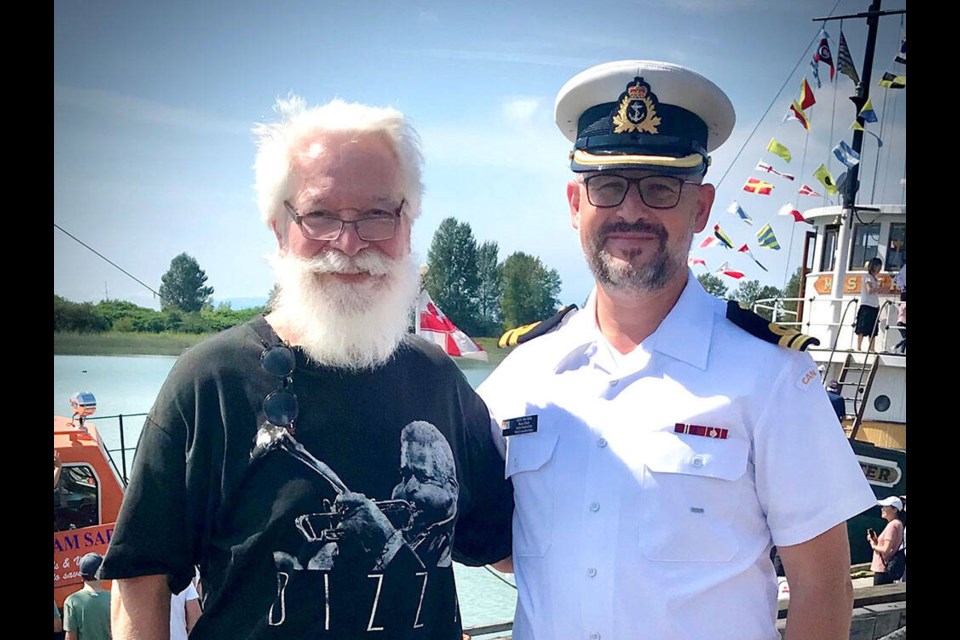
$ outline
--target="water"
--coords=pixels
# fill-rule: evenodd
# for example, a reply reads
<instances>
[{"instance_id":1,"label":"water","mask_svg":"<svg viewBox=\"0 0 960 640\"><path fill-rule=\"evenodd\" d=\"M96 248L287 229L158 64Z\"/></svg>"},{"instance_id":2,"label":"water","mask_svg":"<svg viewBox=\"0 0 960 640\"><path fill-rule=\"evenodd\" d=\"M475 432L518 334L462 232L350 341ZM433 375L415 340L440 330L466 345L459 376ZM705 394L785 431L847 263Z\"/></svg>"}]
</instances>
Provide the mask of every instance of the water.
<instances>
[{"instance_id":1,"label":"water","mask_svg":"<svg viewBox=\"0 0 960 640\"><path fill-rule=\"evenodd\" d=\"M147 413L163 382L176 360L176 356L60 356L54 355L54 415L69 415L69 398L77 391L92 391L97 399L97 410L91 421L97 425L107 449L120 449L120 437L117 419L97 421L98 417ZM504 583L494 574L482 567L466 567L455 563L454 567L464 627L486 624L512 619L516 601L516 591ZM484 363L473 361L457 362L470 384L476 387L489 375L493 367ZM127 447L135 446L144 418L137 416L124 419L124 436Z\"/></svg>"}]
</instances>

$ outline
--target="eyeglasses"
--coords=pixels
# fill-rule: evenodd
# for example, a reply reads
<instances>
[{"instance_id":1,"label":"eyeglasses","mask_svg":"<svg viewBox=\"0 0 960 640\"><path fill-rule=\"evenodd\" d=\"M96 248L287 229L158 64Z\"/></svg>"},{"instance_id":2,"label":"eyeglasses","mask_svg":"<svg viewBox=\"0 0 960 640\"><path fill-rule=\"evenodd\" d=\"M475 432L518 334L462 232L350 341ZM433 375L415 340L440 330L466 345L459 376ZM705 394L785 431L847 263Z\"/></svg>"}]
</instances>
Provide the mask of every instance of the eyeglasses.
<instances>
[{"instance_id":1,"label":"eyeglasses","mask_svg":"<svg viewBox=\"0 0 960 640\"><path fill-rule=\"evenodd\" d=\"M282 387L269 393L263 401L263 411L266 419L272 426L287 427L291 432L295 432L294 423L298 416L298 398L287 386L292 383L292 375L295 369L296 361L294 352L287 345L279 344L267 348L261 353L260 362L264 370L271 375L282 380Z\"/></svg>"},{"instance_id":2,"label":"eyeglasses","mask_svg":"<svg viewBox=\"0 0 960 640\"><path fill-rule=\"evenodd\" d=\"M396 209L392 211L375 208L363 211L359 217L353 220L346 220L339 217L335 212L319 210L300 215L288 201L284 201L285 206L305 237L314 240L335 241L340 237L346 225L352 224L361 240L369 242L388 240L395 235L398 222L405 204L405 198Z\"/></svg>"},{"instance_id":3,"label":"eyeglasses","mask_svg":"<svg viewBox=\"0 0 960 640\"><path fill-rule=\"evenodd\" d=\"M619 206L624 200L631 184L636 182L640 198L646 206L655 209L669 209L675 207L679 202L684 184L700 184L692 181L686 181L674 176L647 176L639 178L629 178L618 175L597 174L584 179L588 200L592 206L603 208Z\"/></svg>"}]
</instances>

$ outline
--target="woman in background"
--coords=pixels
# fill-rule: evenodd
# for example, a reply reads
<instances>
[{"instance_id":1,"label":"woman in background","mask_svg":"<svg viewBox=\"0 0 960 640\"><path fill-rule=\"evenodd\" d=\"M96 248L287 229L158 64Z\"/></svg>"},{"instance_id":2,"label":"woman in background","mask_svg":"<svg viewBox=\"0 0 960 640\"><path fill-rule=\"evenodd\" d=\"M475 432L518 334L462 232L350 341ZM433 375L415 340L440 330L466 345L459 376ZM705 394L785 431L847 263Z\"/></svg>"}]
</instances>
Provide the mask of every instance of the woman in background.
<instances>
[{"instance_id":1,"label":"woman in background","mask_svg":"<svg viewBox=\"0 0 960 640\"><path fill-rule=\"evenodd\" d=\"M864 336L870 336L868 350L872 352L874 339L877 334L877 318L879 310L879 301L880 283L877 277L883 262L878 258L873 257L866 265L867 273L863 278L860 301L856 319L857 351L861 350L861 345Z\"/></svg>"},{"instance_id":2,"label":"woman in background","mask_svg":"<svg viewBox=\"0 0 960 640\"><path fill-rule=\"evenodd\" d=\"M895 579L886 572L886 564L903 544L904 526L900 518L903 508L903 504L899 497L891 496L877 502L881 508L881 517L888 522L879 536L872 530L867 531L867 540L874 552L870 568L874 573L874 585L891 584Z\"/></svg>"}]
</instances>

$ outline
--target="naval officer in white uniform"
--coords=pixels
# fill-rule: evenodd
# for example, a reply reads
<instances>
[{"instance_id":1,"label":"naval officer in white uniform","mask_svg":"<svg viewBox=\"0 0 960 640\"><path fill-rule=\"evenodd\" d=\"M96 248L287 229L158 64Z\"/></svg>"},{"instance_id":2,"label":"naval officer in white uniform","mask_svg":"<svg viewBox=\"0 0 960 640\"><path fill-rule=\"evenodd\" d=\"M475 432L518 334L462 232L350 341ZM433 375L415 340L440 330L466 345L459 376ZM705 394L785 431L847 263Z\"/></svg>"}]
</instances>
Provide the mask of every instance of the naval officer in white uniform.
<instances>
[{"instance_id":1,"label":"naval officer in white uniform","mask_svg":"<svg viewBox=\"0 0 960 640\"><path fill-rule=\"evenodd\" d=\"M875 499L834 414L811 356L775 343L805 345L804 336L772 331L758 318L707 294L686 265L693 235L706 227L715 196L714 185L703 182L711 152L728 138L735 120L732 103L714 83L686 68L662 62L633 60L604 64L579 73L560 90L555 107L558 126L575 145L570 157L574 176L567 186L570 216L597 284L583 310L567 315L560 327L518 347L478 390L495 417L515 495L513 563L519 594L513 634L515 640L634 640L641 639L777 640L777 580L770 558L771 545L777 545L792 592L786 630L789 640L847 638L851 618L852 592L846 520L875 505Z\"/></svg>"}]
</instances>

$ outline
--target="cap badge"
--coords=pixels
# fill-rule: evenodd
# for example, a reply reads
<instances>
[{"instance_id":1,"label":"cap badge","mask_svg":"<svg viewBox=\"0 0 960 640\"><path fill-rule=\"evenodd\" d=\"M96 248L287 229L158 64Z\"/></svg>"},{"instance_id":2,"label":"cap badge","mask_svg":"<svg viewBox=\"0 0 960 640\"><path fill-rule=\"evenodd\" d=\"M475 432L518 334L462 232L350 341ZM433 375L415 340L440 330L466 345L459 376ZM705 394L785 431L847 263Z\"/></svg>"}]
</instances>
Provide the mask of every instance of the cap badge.
<instances>
[{"instance_id":1,"label":"cap badge","mask_svg":"<svg viewBox=\"0 0 960 640\"><path fill-rule=\"evenodd\" d=\"M614 125L614 133L646 133L657 134L661 120L656 111L658 102L656 96L650 89L650 85L644 82L641 77L637 76L632 83L628 84L625 91L620 95L618 112L611 118Z\"/></svg>"}]
</instances>

